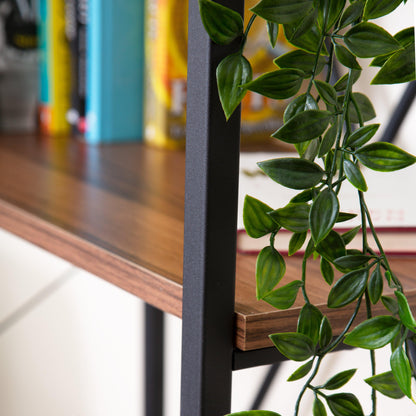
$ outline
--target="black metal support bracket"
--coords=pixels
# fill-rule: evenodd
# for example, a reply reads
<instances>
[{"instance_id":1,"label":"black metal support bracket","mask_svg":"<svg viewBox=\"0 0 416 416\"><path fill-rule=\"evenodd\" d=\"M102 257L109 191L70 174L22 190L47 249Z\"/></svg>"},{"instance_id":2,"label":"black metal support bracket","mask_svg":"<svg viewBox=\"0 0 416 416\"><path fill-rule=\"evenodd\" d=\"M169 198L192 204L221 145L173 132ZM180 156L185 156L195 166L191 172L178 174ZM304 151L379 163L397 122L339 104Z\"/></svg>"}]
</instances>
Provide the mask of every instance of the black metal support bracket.
<instances>
[{"instance_id":1,"label":"black metal support bracket","mask_svg":"<svg viewBox=\"0 0 416 416\"><path fill-rule=\"evenodd\" d=\"M163 416L164 391L163 387L164 373L164 313L150 305L145 304L145 414L147 416Z\"/></svg>"}]
</instances>

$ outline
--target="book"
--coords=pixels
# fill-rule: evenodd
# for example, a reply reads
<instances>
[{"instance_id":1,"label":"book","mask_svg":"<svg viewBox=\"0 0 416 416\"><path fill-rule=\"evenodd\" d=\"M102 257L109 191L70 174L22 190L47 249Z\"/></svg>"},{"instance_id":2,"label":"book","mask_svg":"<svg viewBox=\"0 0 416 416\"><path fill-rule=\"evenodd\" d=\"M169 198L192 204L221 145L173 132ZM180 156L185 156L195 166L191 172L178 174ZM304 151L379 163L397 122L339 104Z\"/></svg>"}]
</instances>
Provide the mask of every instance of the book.
<instances>
[{"instance_id":1,"label":"book","mask_svg":"<svg viewBox=\"0 0 416 416\"><path fill-rule=\"evenodd\" d=\"M146 55L145 86L146 105L144 119L144 140L147 144L167 148L183 148L185 144L186 110L187 42L187 32L188 0L148 0L146 5L145 22L145 51ZM280 127L286 102L272 100L249 90L242 102L242 123L241 128L242 142L246 144L262 142L269 140L270 133ZM265 72L276 70L277 66L273 64L273 59L294 48L285 41L282 30L274 48L271 46L265 25L257 19L253 24L243 53L252 65L254 77ZM256 4L258 0L246 0L246 24L250 14L249 9Z\"/></svg>"},{"instance_id":2,"label":"book","mask_svg":"<svg viewBox=\"0 0 416 416\"><path fill-rule=\"evenodd\" d=\"M85 108L86 96L86 36L88 13L87 0L65 0L65 32L68 42L70 51L71 77L71 83L70 106L66 116L68 122L72 128L72 132L76 137L85 133L86 122L85 118L86 114Z\"/></svg>"},{"instance_id":3,"label":"book","mask_svg":"<svg viewBox=\"0 0 416 416\"><path fill-rule=\"evenodd\" d=\"M69 46L65 34L65 8L64 0L39 0L39 11L40 21L39 28L40 50L39 68L40 76L39 119L41 133L51 135L67 135L71 129L66 119L66 114L69 108L70 102L69 98L70 90L70 77Z\"/></svg>"},{"instance_id":4,"label":"book","mask_svg":"<svg viewBox=\"0 0 416 416\"><path fill-rule=\"evenodd\" d=\"M416 255L416 196L413 192L409 192L409 185L416 180L416 164L402 170L386 173L373 171L362 166L368 187L365 197L375 228L384 249L389 254ZM278 153L242 152L240 156L240 171L237 237L237 251L244 253L258 253L261 249L269 244L269 236L256 239L249 237L244 230L243 217L244 197L248 195L260 200L274 209L282 208L300 191L287 188L275 182L264 174L257 166L256 162L283 157L297 157L297 153ZM339 195L340 211L359 215L359 206L357 190L346 180L343 184ZM278 233L275 240L275 248L283 254L287 254L289 241L293 233L282 228ZM355 218L335 225L334 229L341 234L350 230L355 227L360 225L360 215ZM361 249L361 240L358 235L346 248ZM368 235L370 246L377 252L377 248L370 232ZM306 243L298 253L302 254Z\"/></svg>"},{"instance_id":5,"label":"book","mask_svg":"<svg viewBox=\"0 0 416 416\"><path fill-rule=\"evenodd\" d=\"M86 129L85 138L87 142L93 144L102 143L135 141L140 140L142 135L144 44L144 0L122 0L118 1L108 0L88 0L87 44L87 87L86 110Z\"/></svg>"}]
</instances>

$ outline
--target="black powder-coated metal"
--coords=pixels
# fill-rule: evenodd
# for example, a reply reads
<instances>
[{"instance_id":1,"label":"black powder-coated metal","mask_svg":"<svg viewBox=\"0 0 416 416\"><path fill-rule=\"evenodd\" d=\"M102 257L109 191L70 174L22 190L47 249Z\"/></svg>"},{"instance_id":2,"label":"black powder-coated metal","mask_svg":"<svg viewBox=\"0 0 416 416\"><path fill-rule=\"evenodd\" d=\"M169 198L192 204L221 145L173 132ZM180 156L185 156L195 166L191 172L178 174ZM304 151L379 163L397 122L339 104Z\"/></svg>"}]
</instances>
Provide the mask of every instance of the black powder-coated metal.
<instances>
[{"instance_id":1,"label":"black powder-coated metal","mask_svg":"<svg viewBox=\"0 0 416 416\"><path fill-rule=\"evenodd\" d=\"M187 131L186 156L185 214L183 292L182 376L181 395L181 416L222 416L230 412L233 342L233 327L236 247L236 215L237 217L240 114L236 113L226 122L217 93L215 70L221 59L238 48L238 42L227 47L215 45L210 41L200 20L198 0L191 0L189 4L189 19L188 56L192 58L188 64ZM244 0L217 1L242 13Z\"/></svg>"},{"instance_id":2,"label":"black powder-coated metal","mask_svg":"<svg viewBox=\"0 0 416 416\"><path fill-rule=\"evenodd\" d=\"M145 396L144 411L146 416L163 416L163 391L164 393L163 384L164 376L163 372L164 366L164 313L150 305L146 304L145 307Z\"/></svg>"},{"instance_id":3,"label":"black powder-coated metal","mask_svg":"<svg viewBox=\"0 0 416 416\"><path fill-rule=\"evenodd\" d=\"M265 348L249 351L242 351L238 349L235 350L233 356L233 362L232 366L233 370L240 370L257 366L266 365L277 363L287 359L274 347L269 348Z\"/></svg>"}]
</instances>

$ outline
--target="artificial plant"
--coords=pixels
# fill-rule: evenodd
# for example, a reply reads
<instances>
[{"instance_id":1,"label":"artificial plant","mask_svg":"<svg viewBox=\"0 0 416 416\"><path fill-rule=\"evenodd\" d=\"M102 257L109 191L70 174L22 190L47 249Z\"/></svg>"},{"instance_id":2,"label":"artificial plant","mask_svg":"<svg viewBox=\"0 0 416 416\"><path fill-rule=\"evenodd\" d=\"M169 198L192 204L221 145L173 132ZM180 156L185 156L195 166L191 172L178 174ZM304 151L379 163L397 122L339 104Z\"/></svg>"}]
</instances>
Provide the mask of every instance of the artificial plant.
<instances>
[{"instance_id":1,"label":"artificial plant","mask_svg":"<svg viewBox=\"0 0 416 416\"><path fill-rule=\"evenodd\" d=\"M406 28L393 36L376 23L375 19L389 14L407 0L262 0L253 8L246 28L240 14L211 0L199 0L202 21L212 40L220 44L228 44L240 39L238 50L221 61L217 68L217 81L220 100L227 119L232 116L248 89L272 99L291 99L284 113L283 125L270 135L275 139L294 145L299 156L261 161L257 164L266 175L279 184L300 191L285 207L271 207L250 196L246 196L243 215L246 231L253 239L270 234L270 244L259 252L256 268L257 297L280 309L291 307L300 291L305 303L300 312L296 332L271 334L270 339L282 354L291 360L303 362L288 380L306 379L294 407L294 416L299 415L300 403L306 390L312 390L315 398L311 413L315 416L326 416L328 410L335 416L360 416L364 414L359 400L351 393L339 392L355 373L355 369L348 369L334 376L323 385L313 384L323 358L341 343L370 350L372 373L365 381L372 387L372 416L376 415L376 391L392 398L412 397L411 384L412 371L405 342L416 333L416 323L400 282L390 264L376 233L365 199L367 185L361 166L381 172L389 172L404 168L416 162L416 157L390 143L371 141L380 125L368 123L375 117L374 109L367 95L354 91L354 84L360 76L363 64L381 67L371 84L390 84L411 81L415 79L415 45L413 28ZM263 19L268 31L270 42L274 47L280 30L295 49L275 59L276 69L253 79L250 63L244 56L244 46L254 19ZM333 338L330 320L310 301L307 289L307 265L312 258L320 262L323 284L329 284L328 308L339 308L355 303L354 311L341 334ZM288 249L290 255L306 244L300 279L284 283L285 260L273 245L282 227L293 233ZM342 201L337 196L346 180L357 189L357 206L361 214L361 225L341 235L334 230L334 225L354 215L342 212ZM374 350L391 344L391 371L380 374L376 372ZM366 307L367 319L357 325L354 320L362 303ZM254 410L237 413L242 416L279 415L273 412ZM347 248L361 230L362 250L354 250ZM373 317L372 309L379 301L385 306L385 314ZM344 75L334 80L334 65L345 68ZM370 247L366 233L372 233L377 247ZM393 295L385 296L382 290L387 286L393 290ZM335 280L334 268L342 275Z\"/></svg>"}]
</instances>

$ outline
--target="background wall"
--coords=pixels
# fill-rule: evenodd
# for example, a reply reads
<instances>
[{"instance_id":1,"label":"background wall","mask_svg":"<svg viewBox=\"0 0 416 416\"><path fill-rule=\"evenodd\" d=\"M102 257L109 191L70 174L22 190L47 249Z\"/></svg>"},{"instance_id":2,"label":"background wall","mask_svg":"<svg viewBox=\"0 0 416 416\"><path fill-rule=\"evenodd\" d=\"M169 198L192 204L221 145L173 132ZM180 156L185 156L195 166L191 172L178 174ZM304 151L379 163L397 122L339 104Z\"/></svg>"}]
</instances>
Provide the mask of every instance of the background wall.
<instances>
[{"instance_id":1,"label":"background wall","mask_svg":"<svg viewBox=\"0 0 416 416\"><path fill-rule=\"evenodd\" d=\"M141 301L86 272L4 231L0 231L0 414L6 416L113 416L117 415L132 416L142 415L143 401L141 371L143 364L142 334L143 330L143 305ZM166 416L179 416L181 320L167 315L166 336L166 388ZM264 408L277 411L285 415L291 414L299 383L288 384L284 381L297 366L284 362L264 404ZM233 411L247 410L267 368L260 367L236 372L233 376ZM359 367L359 375L365 378L369 371L367 367L367 353L354 350L332 354L322 367L324 379L350 366ZM383 123L402 95L403 85L380 87L371 87L366 93L373 99L379 119ZM411 111L401 129L397 143L416 155L416 104L412 105ZM407 400L391 401L379 397L379 416L389 416L395 412L403 416L415 415L416 407ZM390 31L395 34L400 27L413 25L413 2L409 1L388 23ZM356 377L357 381L350 382L349 388L361 397L366 397L369 388ZM379 372L388 367L385 361L379 365ZM378 354L382 359L387 353L383 349ZM369 413L369 403L365 402L365 411ZM308 398L306 406L312 401Z\"/></svg>"}]
</instances>

